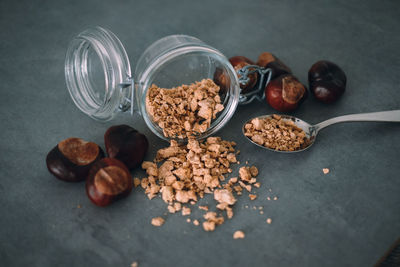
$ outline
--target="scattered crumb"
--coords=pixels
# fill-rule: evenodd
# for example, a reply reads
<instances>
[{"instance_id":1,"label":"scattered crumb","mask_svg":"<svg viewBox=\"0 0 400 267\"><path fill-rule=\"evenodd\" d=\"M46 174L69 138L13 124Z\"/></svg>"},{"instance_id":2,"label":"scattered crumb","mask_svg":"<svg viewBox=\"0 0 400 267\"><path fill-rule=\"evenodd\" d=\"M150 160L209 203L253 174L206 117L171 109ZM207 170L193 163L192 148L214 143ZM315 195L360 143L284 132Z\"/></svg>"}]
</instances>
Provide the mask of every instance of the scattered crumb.
<instances>
[{"instance_id":1,"label":"scattered crumb","mask_svg":"<svg viewBox=\"0 0 400 267\"><path fill-rule=\"evenodd\" d=\"M196 218L194 221L193 219L193 224L196 226L200 225L199 224L199 222Z\"/></svg>"},{"instance_id":2,"label":"scattered crumb","mask_svg":"<svg viewBox=\"0 0 400 267\"><path fill-rule=\"evenodd\" d=\"M175 213L176 211L175 207L171 205L168 206L168 211L171 213Z\"/></svg>"},{"instance_id":3,"label":"scattered crumb","mask_svg":"<svg viewBox=\"0 0 400 267\"><path fill-rule=\"evenodd\" d=\"M269 224L271 224L272 223L272 219L271 218L267 218L266 222Z\"/></svg>"},{"instance_id":4,"label":"scattered crumb","mask_svg":"<svg viewBox=\"0 0 400 267\"><path fill-rule=\"evenodd\" d=\"M260 188L261 185L260 182L257 182L253 185L257 188Z\"/></svg>"},{"instance_id":5,"label":"scattered crumb","mask_svg":"<svg viewBox=\"0 0 400 267\"><path fill-rule=\"evenodd\" d=\"M272 199L268 196L267 199L268 201Z\"/></svg>"},{"instance_id":6,"label":"scattered crumb","mask_svg":"<svg viewBox=\"0 0 400 267\"><path fill-rule=\"evenodd\" d=\"M136 177L133 179L134 186L135 188L139 186L141 183L140 179Z\"/></svg>"},{"instance_id":7,"label":"scattered crumb","mask_svg":"<svg viewBox=\"0 0 400 267\"><path fill-rule=\"evenodd\" d=\"M151 223L153 226L157 226L158 227L163 225L165 221L162 217L154 217L156 218L152 218Z\"/></svg>"},{"instance_id":8,"label":"scattered crumb","mask_svg":"<svg viewBox=\"0 0 400 267\"><path fill-rule=\"evenodd\" d=\"M199 206L199 209L206 211L208 211L208 206Z\"/></svg>"},{"instance_id":9,"label":"scattered crumb","mask_svg":"<svg viewBox=\"0 0 400 267\"><path fill-rule=\"evenodd\" d=\"M260 213L261 215L264 214L264 211L261 210Z\"/></svg>"},{"instance_id":10,"label":"scattered crumb","mask_svg":"<svg viewBox=\"0 0 400 267\"><path fill-rule=\"evenodd\" d=\"M191 214L191 209L188 207L184 207L186 206L182 207L182 216L186 216Z\"/></svg>"},{"instance_id":11,"label":"scattered crumb","mask_svg":"<svg viewBox=\"0 0 400 267\"><path fill-rule=\"evenodd\" d=\"M250 172L253 177L256 177L258 175L258 171L257 167L253 166L250 167Z\"/></svg>"},{"instance_id":12,"label":"scattered crumb","mask_svg":"<svg viewBox=\"0 0 400 267\"><path fill-rule=\"evenodd\" d=\"M277 200L278 198L276 195L273 199L273 200Z\"/></svg>"},{"instance_id":13,"label":"scattered crumb","mask_svg":"<svg viewBox=\"0 0 400 267\"><path fill-rule=\"evenodd\" d=\"M245 237L245 233L243 231L237 230L239 231L234 232L233 237L235 239L243 239Z\"/></svg>"},{"instance_id":14,"label":"scattered crumb","mask_svg":"<svg viewBox=\"0 0 400 267\"><path fill-rule=\"evenodd\" d=\"M138 267L138 261L137 263L136 261L132 263L131 266L132 267Z\"/></svg>"},{"instance_id":15,"label":"scattered crumb","mask_svg":"<svg viewBox=\"0 0 400 267\"><path fill-rule=\"evenodd\" d=\"M215 222L211 221L204 221L203 224L203 229L206 231L214 231L215 229Z\"/></svg>"},{"instance_id":16,"label":"scattered crumb","mask_svg":"<svg viewBox=\"0 0 400 267\"><path fill-rule=\"evenodd\" d=\"M262 210L263 208L263 206L259 206L259 208L257 209Z\"/></svg>"},{"instance_id":17,"label":"scattered crumb","mask_svg":"<svg viewBox=\"0 0 400 267\"><path fill-rule=\"evenodd\" d=\"M187 223L190 223L191 221L190 217L189 219L188 217L186 220Z\"/></svg>"},{"instance_id":18,"label":"scattered crumb","mask_svg":"<svg viewBox=\"0 0 400 267\"><path fill-rule=\"evenodd\" d=\"M257 197L257 195L251 194L249 194L250 201L251 200L255 200Z\"/></svg>"},{"instance_id":19,"label":"scattered crumb","mask_svg":"<svg viewBox=\"0 0 400 267\"><path fill-rule=\"evenodd\" d=\"M331 171L327 168L323 168L322 170L324 174L327 174Z\"/></svg>"},{"instance_id":20,"label":"scattered crumb","mask_svg":"<svg viewBox=\"0 0 400 267\"><path fill-rule=\"evenodd\" d=\"M82 207L81 204L78 204L77 207L79 209Z\"/></svg>"}]
</instances>

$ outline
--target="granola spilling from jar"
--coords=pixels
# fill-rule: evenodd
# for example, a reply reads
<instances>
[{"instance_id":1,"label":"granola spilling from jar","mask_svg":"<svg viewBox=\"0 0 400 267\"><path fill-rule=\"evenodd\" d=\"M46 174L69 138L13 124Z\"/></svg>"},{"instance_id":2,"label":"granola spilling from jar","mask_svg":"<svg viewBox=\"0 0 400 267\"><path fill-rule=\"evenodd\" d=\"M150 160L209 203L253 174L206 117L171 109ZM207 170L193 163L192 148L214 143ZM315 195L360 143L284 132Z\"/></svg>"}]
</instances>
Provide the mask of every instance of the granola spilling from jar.
<instances>
[{"instance_id":1,"label":"granola spilling from jar","mask_svg":"<svg viewBox=\"0 0 400 267\"><path fill-rule=\"evenodd\" d=\"M301 128L297 127L293 121L284 119L280 116L275 114L271 117L261 118L254 118L244 126L245 136L249 138L254 142L260 145L273 149L281 151L293 151L303 149L309 145L310 141L305 132Z\"/></svg>"},{"instance_id":2,"label":"granola spilling from jar","mask_svg":"<svg viewBox=\"0 0 400 267\"><path fill-rule=\"evenodd\" d=\"M146 171L147 177L141 179L135 178L135 186L141 186L150 200L160 194L164 202L168 204L168 211L171 213L181 212L182 216L187 216L191 214L191 210L188 205L194 205L207 194L212 194L217 203L213 212L208 206L199 206L198 208L204 211L202 226L205 231L213 231L215 227L225 222L225 218L230 219L234 216L232 208L237 201L237 196L242 195L243 188L251 193L252 186L259 187L260 185L256 178L258 174L258 169L254 166L249 167L247 166L241 167L239 171L239 177L233 177L228 180L226 175L232 173L231 164L239 164L236 156L238 152L235 148L236 143L223 140L219 137L209 137L207 140L199 141L192 137L189 137L187 145L180 145L174 140L170 140L170 146L159 150L153 162L147 161L143 162L142 167ZM193 220L193 225L199 225L199 219ZM188 218L187 222L192 222Z\"/></svg>"},{"instance_id":3,"label":"granola spilling from jar","mask_svg":"<svg viewBox=\"0 0 400 267\"><path fill-rule=\"evenodd\" d=\"M205 79L188 85L183 85L169 89L165 88L161 88L153 84L148 91L146 99L146 108L152 119L163 131L164 136L170 138L178 138L182 139L194 135L204 133L210 127L212 119L216 119L216 115L224 109L219 93L220 87L214 83L211 79Z\"/></svg>"}]
</instances>

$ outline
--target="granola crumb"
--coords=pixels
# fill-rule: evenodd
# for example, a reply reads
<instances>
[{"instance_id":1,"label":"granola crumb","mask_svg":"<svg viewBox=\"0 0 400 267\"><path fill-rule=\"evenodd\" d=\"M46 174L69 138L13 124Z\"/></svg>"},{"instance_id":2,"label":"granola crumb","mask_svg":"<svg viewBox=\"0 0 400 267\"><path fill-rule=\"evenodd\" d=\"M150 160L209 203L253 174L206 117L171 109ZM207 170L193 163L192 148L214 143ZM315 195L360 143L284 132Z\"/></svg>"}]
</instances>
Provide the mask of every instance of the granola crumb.
<instances>
[{"instance_id":1,"label":"granola crumb","mask_svg":"<svg viewBox=\"0 0 400 267\"><path fill-rule=\"evenodd\" d=\"M237 230L239 231L235 231L233 235L233 239L241 239L245 238L245 233L243 231Z\"/></svg>"},{"instance_id":2,"label":"granola crumb","mask_svg":"<svg viewBox=\"0 0 400 267\"><path fill-rule=\"evenodd\" d=\"M208 211L208 206L201 206L200 204L199 209L206 211Z\"/></svg>"},{"instance_id":3,"label":"granola crumb","mask_svg":"<svg viewBox=\"0 0 400 267\"><path fill-rule=\"evenodd\" d=\"M260 213L261 215L264 214L264 211L261 210Z\"/></svg>"},{"instance_id":4,"label":"granola crumb","mask_svg":"<svg viewBox=\"0 0 400 267\"><path fill-rule=\"evenodd\" d=\"M196 218L194 221L193 219L193 224L196 226L200 225L199 224L199 222Z\"/></svg>"},{"instance_id":5,"label":"granola crumb","mask_svg":"<svg viewBox=\"0 0 400 267\"><path fill-rule=\"evenodd\" d=\"M249 194L250 201L251 199L252 201L256 199L257 197L257 195L251 194Z\"/></svg>"},{"instance_id":6,"label":"granola crumb","mask_svg":"<svg viewBox=\"0 0 400 267\"><path fill-rule=\"evenodd\" d=\"M138 267L138 265L139 267L138 262L134 261L136 262L131 263L131 267Z\"/></svg>"},{"instance_id":7,"label":"granola crumb","mask_svg":"<svg viewBox=\"0 0 400 267\"><path fill-rule=\"evenodd\" d=\"M215 222L211 221L204 221L203 224L203 229L206 231L214 231L215 229Z\"/></svg>"},{"instance_id":8,"label":"granola crumb","mask_svg":"<svg viewBox=\"0 0 400 267\"><path fill-rule=\"evenodd\" d=\"M273 199L273 200L277 200L278 198L276 195Z\"/></svg>"},{"instance_id":9,"label":"granola crumb","mask_svg":"<svg viewBox=\"0 0 400 267\"><path fill-rule=\"evenodd\" d=\"M271 224L272 223L272 219L271 218L267 218L266 222L269 224Z\"/></svg>"},{"instance_id":10,"label":"granola crumb","mask_svg":"<svg viewBox=\"0 0 400 267\"><path fill-rule=\"evenodd\" d=\"M168 205L168 211L171 213L175 213L176 211L175 207L171 205Z\"/></svg>"},{"instance_id":11,"label":"granola crumb","mask_svg":"<svg viewBox=\"0 0 400 267\"><path fill-rule=\"evenodd\" d=\"M189 219L188 217L186 220L187 223L190 223L191 221L190 217Z\"/></svg>"},{"instance_id":12,"label":"granola crumb","mask_svg":"<svg viewBox=\"0 0 400 267\"><path fill-rule=\"evenodd\" d=\"M330 172L329 168L323 168L322 170L324 174L328 174Z\"/></svg>"},{"instance_id":13,"label":"granola crumb","mask_svg":"<svg viewBox=\"0 0 400 267\"><path fill-rule=\"evenodd\" d=\"M133 180L134 186L135 188L139 186L141 184L141 180L139 178L135 177Z\"/></svg>"},{"instance_id":14,"label":"granola crumb","mask_svg":"<svg viewBox=\"0 0 400 267\"><path fill-rule=\"evenodd\" d=\"M269 201L272 199L268 196L267 199Z\"/></svg>"},{"instance_id":15,"label":"granola crumb","mask_svg":"<svg viewBox=\"0 0 400 267\"><path fill-rule=\"evenodd\" d=\"M252 177L256 177L258 174L258 170L256 166L251 166L250 169L249 169L252 176Z\"/></svg>"},{"instance_id":16,"label":"granola crumb","mask_svg":"<svg viewBox=\"0 0 400 267\"><path fill-rule=\"evenodd\" d=\"M154 226L159 227L163 225L165 221L162 217L154 217L156 218L152 218L151 223Z\"/></svg>"},{"instance_id":17,"label":"granola crumb","mask_svg":"<svg viewBox=\"0 0 400 267\"><path fill-rule=\"evenodd\" d=\"M186 206L182 207L182 216L186 216L191 214L191 209L188 207L184 207Z\"/></svg>"}]
</instances>

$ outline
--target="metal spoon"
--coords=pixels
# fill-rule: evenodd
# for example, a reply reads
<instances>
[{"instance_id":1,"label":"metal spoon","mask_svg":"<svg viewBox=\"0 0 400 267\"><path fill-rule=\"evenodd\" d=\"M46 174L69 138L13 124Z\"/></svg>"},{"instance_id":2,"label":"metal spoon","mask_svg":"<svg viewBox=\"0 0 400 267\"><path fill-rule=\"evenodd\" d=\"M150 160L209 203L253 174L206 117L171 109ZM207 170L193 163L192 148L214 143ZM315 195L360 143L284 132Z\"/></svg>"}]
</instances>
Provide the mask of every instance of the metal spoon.
<instances>
[{"instance_id":1,"label":"metal spoon","mask_svg":"<svg viewBox=\"0 0 400 267\"><path fill-rule=\"evenodd\" d=\"M279 115L282 119L286 120L290 120L294 122L297 126L305 131L307 137L310 140L309 145L298 150L292 151L284 151L276 150L260 145L256 143L246 136L249 141L258 146L272 151L279 152L287 153L300 152L306 150L314 144L316 137L320 130L324 128L333 124L345 122L360 122L364 121L373 122L400 122L400 110L395 110L391 111L387 111L368 113L353 114L341 116L329 119L319 123L315 125L312 125L300 119L293 116L287 115ZM242 130L243 134L245 134L245 125L251 122L252 118L243 125ZM265 115L256 117L260 119L271 117L273 115Z\"/></svg>"}]
</instances>

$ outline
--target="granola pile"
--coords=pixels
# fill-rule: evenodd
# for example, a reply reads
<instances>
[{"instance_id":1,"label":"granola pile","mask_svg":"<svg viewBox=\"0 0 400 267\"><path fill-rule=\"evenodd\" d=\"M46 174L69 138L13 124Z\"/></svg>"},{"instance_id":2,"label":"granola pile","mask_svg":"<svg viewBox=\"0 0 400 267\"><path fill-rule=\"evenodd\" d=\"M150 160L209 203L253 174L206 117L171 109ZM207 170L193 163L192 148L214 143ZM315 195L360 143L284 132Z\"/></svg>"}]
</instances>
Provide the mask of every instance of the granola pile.
<instances>
[{"instance_id":1,"label":"granola pile","mask_svg":"<svg viewBox=\"0 0 400 267\"><path fill-rule=\"evenodd\" d=\"M260 187L260 184L255 177L258 175L258 169L254 166L250 167L246 166L240 168L239 173L239 177L233 177L226 181L225 174L232 173L231 164L235 163L239 165L236 156L239 151L234 150L236 143L222 140L220 137L210 137L203 141L197 141L194 137L189 137L187 145L180 145L174 140L170 140L170 146L159 150L153 162L147 161L143 162L142 168L146 170L147 177L141 179L137 178L134 179L134 185L142 187L150 200L160 193L164 202L168 203L168 211L171 213L181 212L183 216L190 215L191 210L188 204L194 205L201 198L208 194L213 194L214 198L218 204L214 207L220 212L214 211L209 211L209 206L199 206L198 208L205 211L204 218L202 225L205 231L213 231L217 225L224 223L225 219L222 213L225 211L226 218L231 219L233 216L232 206L237 202L235 195L241 195L244 189L251 192L252 186ZM201 223L197 219L192 221L195 226Z\"/></svg>"},{"instance_id":2,"label":"granola pile","mask_svg":"<svg viewBox=\"0 0 400 267\"><path fill-rule=\"evenodd\" d=\"M293 121L284 119L280 116L275 114L271 117L267 117L262 119L258 118L251 120L251 122L245 125L245 135L249 138L254 142L260 145L273 149L283 151L293 151L298 150L304 148L308 146L310 142L309 138L306 137L306 134L301 128L297 127Z\"/></svg>"},{"instance_id":3,"label":"granola pile","mask_svg":"<svg viewBox=\"0 0 400 267\"><path fill-rule=\"evenodd\" d=\"M163 133L165 137L174 138L184 138L204 132L211 126L211 120L216 118L217 113L221 112L224 108L219 95L220 87L214 83L211 79L204 79L199 82L196 82L189 85L182 85L171 89L161 88L153 84L148 91L146 99L146 108L152 119L157 125L163 129Z\"/></svg>"}]
</instances>

